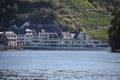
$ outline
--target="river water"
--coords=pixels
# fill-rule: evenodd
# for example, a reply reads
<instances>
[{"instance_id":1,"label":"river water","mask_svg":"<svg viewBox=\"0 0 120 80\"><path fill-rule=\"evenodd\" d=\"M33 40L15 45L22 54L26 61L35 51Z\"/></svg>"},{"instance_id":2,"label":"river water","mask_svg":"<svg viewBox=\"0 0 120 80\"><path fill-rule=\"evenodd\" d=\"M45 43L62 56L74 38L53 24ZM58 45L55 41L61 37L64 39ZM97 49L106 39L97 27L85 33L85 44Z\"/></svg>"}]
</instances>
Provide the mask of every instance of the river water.
<instances>
[{"instance_id":1,"label":"river water","mask_svg":"<svg viewBox=\"0 0 120 80\"><path fill-rule=\"evenodd\" d=\"M120 54L118 53L113 53L106 51L31 51L33 50L29 51L25 50L27 51L0 51L0 70L4 72L3 70L52 70L56 71L55 70L78 71L84 71L97 73L106 74L120 74ZM72 80L74 80L73 78Z\"/></svg>"}]
</instances>

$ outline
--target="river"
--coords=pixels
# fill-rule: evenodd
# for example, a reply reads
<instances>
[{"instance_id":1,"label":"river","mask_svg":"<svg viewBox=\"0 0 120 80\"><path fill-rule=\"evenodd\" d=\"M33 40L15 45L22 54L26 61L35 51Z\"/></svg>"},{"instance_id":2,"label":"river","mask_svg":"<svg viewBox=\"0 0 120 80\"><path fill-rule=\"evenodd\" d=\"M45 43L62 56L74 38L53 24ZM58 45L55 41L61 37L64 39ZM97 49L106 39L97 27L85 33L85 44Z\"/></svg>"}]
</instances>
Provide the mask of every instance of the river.
<instances>
[{"instance_id":1,"label":"river","mask_svg":"<svg viewBox=\"0 0 120 80\"><path fill-rule=\"evenodd\" d=\"M70 73L69 71L82 71L91 72L99 74L109 74L109 75L113 74L117 74L119 78L120 78L118 74L120 74L120 54L118 53L114 53L106 51L35 51L29 50L31 51L26 50L24 51L0 51L0 69L3 74L4 70L22 70L20 71L25 70L47 70L45 71L49 70L56 71L60 70L67 71ZM70 79L67 80L75 80L70 78Z\"/></svg>"}]
</instances>

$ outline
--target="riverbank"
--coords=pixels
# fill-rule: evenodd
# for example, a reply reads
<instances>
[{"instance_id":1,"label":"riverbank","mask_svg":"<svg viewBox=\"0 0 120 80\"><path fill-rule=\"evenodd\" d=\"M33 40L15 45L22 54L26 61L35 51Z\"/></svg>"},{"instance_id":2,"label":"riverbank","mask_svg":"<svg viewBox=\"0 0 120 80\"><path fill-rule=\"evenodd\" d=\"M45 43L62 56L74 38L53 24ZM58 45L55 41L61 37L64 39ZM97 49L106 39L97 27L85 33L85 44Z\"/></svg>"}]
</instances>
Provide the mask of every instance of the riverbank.
<instances>
[{"instance_id":1,"label":"riverbank","mask_svg":"<svg viewBox=\"0 0 120 80\"><path fill-rule=\"evenodd\" d=\"M22 47L18 46L0 46L0 51L4 51L13 50L17 51L15 50L22 50Z\"/></svg>"},{"instance_id":2,"label":"riverbank","mask_svg":"<svg viewBox=\"0 0 120 80\"><path fill-rule=\"evenodd\" d=\"M120 78L120 73L113 73L115 74L107 73L102 73L90 72L84 71L68 70L44 70L40 69L42 70L0 70L0 79L6 80L10 79L8 80L119 80Z\"/></svg>"}]
</instances>

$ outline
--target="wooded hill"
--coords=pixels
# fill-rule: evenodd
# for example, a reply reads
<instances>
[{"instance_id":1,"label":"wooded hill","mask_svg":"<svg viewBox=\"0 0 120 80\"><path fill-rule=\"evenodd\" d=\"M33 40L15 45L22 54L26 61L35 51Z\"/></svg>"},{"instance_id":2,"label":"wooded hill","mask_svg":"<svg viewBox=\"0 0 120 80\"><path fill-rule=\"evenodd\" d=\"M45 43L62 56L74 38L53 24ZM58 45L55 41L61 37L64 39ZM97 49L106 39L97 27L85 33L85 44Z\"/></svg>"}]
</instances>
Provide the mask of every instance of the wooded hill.
<instances>
[{"instance_id":1,"label":"wooded hill","mask_svg":"<svg viewBox=\"0 0 120 80\"><path fill-rule=\"evenodd\" d=\"M92 35L92 36L96 36L94 34L96 30L101 30L103 29L108 30L105 28L108 28L110 24L110 22L113 18L112 13L119 9L119 0L1 0L0 3L0 31L6 30L10 29L9 28L12 24L16 24L18 26L22 25L25 21L30 21L35 24L53 24L58 25L64 30L71 30L69 31L77 30L81 28L83 28L85 33L86 30L93 34ZM95 37L98 37L102 35L99 35Z\"/></svg>"}]
</instances>

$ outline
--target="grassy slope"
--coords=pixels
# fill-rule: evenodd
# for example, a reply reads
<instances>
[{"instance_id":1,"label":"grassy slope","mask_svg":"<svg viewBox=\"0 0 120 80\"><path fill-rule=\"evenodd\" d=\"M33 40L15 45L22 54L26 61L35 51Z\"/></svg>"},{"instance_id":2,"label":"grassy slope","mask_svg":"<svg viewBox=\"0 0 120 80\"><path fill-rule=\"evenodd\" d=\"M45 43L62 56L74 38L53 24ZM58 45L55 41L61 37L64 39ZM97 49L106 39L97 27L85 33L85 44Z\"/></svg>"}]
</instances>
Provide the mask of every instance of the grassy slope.
<instances>
[{"instance_id":1,"label":"grassy slope","mask_svg":"<svg viewBox=\"0 0 120 80\"><path fill-rule=\"evenodd\" d=\"M107 35L108 29L109 28L105 29L97 30L93 32L91 32L91 36L95 36L94 37L103 39L107 40L108 38L108 33Z\"/></svg>"},{"instance_id":2,"label":"grassy slope","mask_svg":"<svg viewBox=\"0 0 120 80\"><path fill-rule=\"evenodd\" d=\"M109 29L104 29L106 25L108 28L108 26L110 23L110 22L113 18L110 13L106 13L105 8L103 8L98 5L98 7L97 8L92 5L91 3L86 0L63 0L62 3L68 7L65 7L69 9L69 14L66 15L69 16L75 16L70 18L72 19L70 19L65 17L63 13L62 16L63 19L68 19L69 23L66 25L69 25L73 27L74 28L78 27L76 26L83 24L81 25L85 25L88 26L83 28L86 28L88 30L93 30L93 31L100 26L101 26L101 30L97 31L97 33L92 33L91 36L101 38L108 39L107 34L107 30Z\"/></svg>"}]
</instances>

